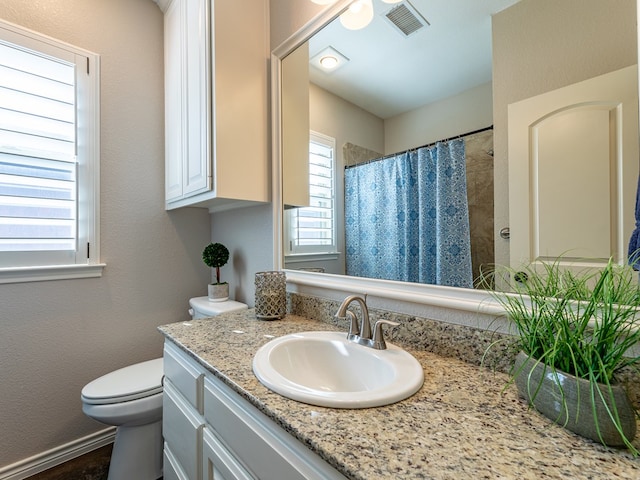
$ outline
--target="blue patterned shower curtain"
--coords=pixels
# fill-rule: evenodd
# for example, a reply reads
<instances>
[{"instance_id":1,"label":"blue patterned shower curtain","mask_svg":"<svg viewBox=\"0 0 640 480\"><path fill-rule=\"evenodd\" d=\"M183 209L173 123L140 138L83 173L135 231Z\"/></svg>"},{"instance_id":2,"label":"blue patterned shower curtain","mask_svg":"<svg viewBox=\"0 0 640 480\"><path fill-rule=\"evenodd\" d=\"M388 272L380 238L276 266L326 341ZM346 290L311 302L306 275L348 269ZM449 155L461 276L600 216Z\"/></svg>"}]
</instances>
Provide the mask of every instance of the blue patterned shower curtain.
<instances>
[{"instance_id":1,"label":"blue patterned shower curtain","mask_svg":"<svg viewBox=\"0 0 640 480\"><path fill-rule=\"evenodd\" d=\"M374 278L473 288L471 261L464 140L458 139L415 150L347 169L345 175L346 267L348 275Z\"/></svg>"}]
</instances>

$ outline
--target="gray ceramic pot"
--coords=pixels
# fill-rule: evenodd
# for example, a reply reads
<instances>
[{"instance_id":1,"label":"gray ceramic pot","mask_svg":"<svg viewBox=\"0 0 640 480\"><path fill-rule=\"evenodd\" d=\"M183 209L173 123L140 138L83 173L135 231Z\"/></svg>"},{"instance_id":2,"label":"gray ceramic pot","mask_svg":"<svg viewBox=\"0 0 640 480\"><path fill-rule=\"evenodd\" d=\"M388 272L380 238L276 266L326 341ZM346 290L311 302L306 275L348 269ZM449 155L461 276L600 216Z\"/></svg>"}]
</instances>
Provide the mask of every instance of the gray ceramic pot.
<instances>
[{"instance_id":1,"label":"gray ceramic pot","mask_svg":"<svg viewBox=\"0 0 640 480\"><path fill-rule=\"evenodd\" d=\"M210 301L215 302L222 302L228 300L229 296L229 283L223 283L221 284L208 284L208 297Z\"/></svg>"},{"instance_id":2,"label":"gray ceramic pot","mask_svg":"<svg viewBox=\"0 0 640 480\"><path fill-rule=\"evenodd\" d=\"M618 424L627 441L632 441L636 433L636 416L625 390L621 385L613 384L610 391L606 385L597 385L603 394L604 402L596 390L594 403L592 399L590 382L551 368L521 352L517 355L514 367L514 380L521 396L538 411L554 422L582 436L609 446L624 446L625 442L607 410L610 409L615 419L617 411Z\"/></svg>"}]
</instances>

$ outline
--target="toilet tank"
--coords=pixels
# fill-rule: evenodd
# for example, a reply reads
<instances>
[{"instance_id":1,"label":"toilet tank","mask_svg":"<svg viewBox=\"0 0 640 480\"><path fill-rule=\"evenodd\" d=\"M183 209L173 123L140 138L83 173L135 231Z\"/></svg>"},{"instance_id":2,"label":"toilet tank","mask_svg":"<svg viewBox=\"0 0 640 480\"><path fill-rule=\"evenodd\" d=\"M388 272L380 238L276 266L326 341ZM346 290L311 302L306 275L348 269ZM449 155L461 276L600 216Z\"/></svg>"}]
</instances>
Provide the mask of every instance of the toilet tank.
<instances>
[{"instance_id":1,"label":"toilet tank","mask_svg":"<svg viewBox=\"0 0 640 480\"><path fill-rule=\"evenodd\" d=\"M237 301L229 300L222 302L214 302L209 300L207 296L197 297L189 299L189 313L193 319L203 318L215 316L225 313L236 311L244 310L249 307L245 304Z\"/></svg>"}]
</instances>

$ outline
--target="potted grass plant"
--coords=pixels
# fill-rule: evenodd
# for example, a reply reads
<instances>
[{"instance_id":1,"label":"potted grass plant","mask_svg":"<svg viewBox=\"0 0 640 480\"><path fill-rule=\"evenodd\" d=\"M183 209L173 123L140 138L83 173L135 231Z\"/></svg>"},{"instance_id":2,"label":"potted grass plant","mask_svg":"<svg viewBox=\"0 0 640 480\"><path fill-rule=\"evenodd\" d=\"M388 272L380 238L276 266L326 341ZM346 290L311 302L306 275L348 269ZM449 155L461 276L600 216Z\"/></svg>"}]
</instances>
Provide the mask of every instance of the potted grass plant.
<instances>
[{"instance_id":1,"label":"potted grass plant","mask_svg":"<svg viewBox=\"0 0 640 480\"><path fill-rule=\"evenodd\" d=\"M228 282L221 282L220 272L220 268L228 262L229 258L229 250L222 243L211 243L206 246L202 254L202 259L207 266L215 269L215 274L216 282L208 284L208 297L210 301L219 302L228 300L229 296L229 287Z\"/></svg>"},{"instance_id":2,"label":"potted grass plant","mask_svg":"<svg viewBox=\"0 0 640 480\"><path fill-rule=\"evenodd\" d=\"M636 365L640 359L637 348L640 341L640 293L636 275L630 267L616 264L610 259L603 269L586 269L581 273L573 273L562 267L559 261L543 264L542 269L531 266L515 271L500 267L484 278L484 285L504 284L504 278L510 279L508 292L493 292L518 330L516 343L519 350L512 372L512 379L521 395L529 404L553 421L576 433L608 446L626 447L636 456L639 452L631 443L636 433L636 414L623 385L616 380L617 375L623 368Z\"/></svg>"}]
</instances>

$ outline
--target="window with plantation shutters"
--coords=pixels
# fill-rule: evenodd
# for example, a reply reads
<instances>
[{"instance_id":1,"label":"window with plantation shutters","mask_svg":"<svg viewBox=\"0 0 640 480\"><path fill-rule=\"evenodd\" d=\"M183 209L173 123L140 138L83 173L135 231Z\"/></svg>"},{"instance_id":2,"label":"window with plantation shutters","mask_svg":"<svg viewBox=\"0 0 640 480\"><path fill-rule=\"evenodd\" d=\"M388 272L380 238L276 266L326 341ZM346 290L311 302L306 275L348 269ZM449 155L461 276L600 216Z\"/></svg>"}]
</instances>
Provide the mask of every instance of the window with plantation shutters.
<instances>
[{"instance_id":1,"label":"window with plantation shutters","mask_svg":"<svg viewBox=\"0 0 640 480\"><path fill-rule=\"evenodd\" d=\"M311 254L336 253L335 192L335 139L315 132L311 132L309 148L309 207L295 208L286 211L286 217L288 236L287 254Z\"/></svg>"},{"instance_id":2,"label":"window with plantation shutters","mask_svg":"<svg viewBox=\"0 0 640 480\"><path fill-rule=\"evenodd\" d=\"M7 282L96 276L100 273L94 268L84 268L98 265L98 145L97 56L87 52L11 24L0 22L0 282Z\"/></svg>"}]
</instances>

